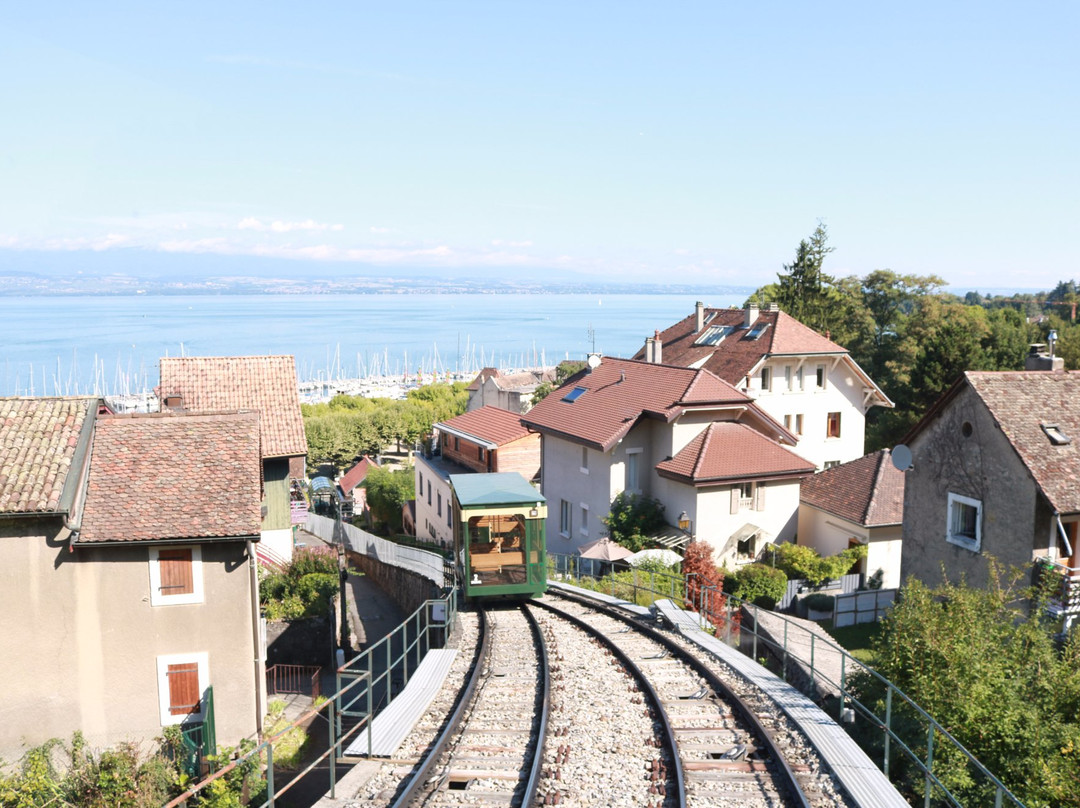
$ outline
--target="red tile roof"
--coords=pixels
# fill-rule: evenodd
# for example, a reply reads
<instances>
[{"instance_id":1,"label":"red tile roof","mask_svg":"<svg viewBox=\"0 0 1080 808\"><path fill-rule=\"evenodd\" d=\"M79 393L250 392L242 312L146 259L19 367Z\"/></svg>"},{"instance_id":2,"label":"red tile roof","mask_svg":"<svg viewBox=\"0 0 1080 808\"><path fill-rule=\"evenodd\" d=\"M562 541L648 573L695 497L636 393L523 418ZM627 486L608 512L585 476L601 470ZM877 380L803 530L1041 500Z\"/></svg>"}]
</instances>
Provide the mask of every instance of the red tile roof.
<instances>
[{"instance_id":1,"label":"red tile roof","mask_svg":"<svg viewBox=\"0 0 1080 808\"><path fill-rule=\"evenodd\" d=\"M546 369L539 371L522 371L514 373L504 373L496 368L483 368L466 389L472 391L478 390L487 379L492 379L500 390L520 390L531 389L546 381L554 381L556 376L555 369Z\"/></svg>"},{"instance_id":2,"label":"red tile roof","mask_svg":"<svg viewBox=\"0 0 1080 808\"><path fill-rule=\"evenodd\" d=\"M821 472L803 481L800 492L800 501L862 526L869 527L900 524L902 520L905 476L893 466L889 449L884 449Z\"/></svg>"},{"instance_id":3,"label":"red tile roof","mask_svg":"<svg viewBox=\"0 0 1080 808\"><path fill-rule=\"evenodd\" d=\"M750 414L781 434L786 434L778 424L759 410L749 397L707 371L621 359L605 358L593 372L584 371L572 377L520 418L531 430L553 434L607 451L642 418L653 418L669 422L689 408L702 405L745 407ZM573 401L565 400L577 387L585 391Z\"/></svg>"},{"instance_id":4,"label":"red tile roof","mask_svg":"<svg viewBox=\"0 0 1080 808\"><path fill-rule=\"evenodd\" d=\"M347 495L366 478L369 470L373 467L378 467L379 464L369 457L364 455L361 460L340 479L338 484L344 494Z\"/></svg>"},{"instance_id":5,"label":"red tile roof","mask_svg":"<svg viewBox=\"0 0 1080 808\"><path fill-rule=\"evenodd\" d=\"M1048 371L978 372L968 371L963 378L981 398L1055 510L1063 514L1080 513L1080 371ZM1058 426L1072 442L1062 445L1053 445L1041 425Z\"/></svg>"},{"instance_id":6,"label":"red tile roof","mask_svg":"<svg viewBox=\"0 0 1080 808\"><path fill-rule=\"evenodd\" d=\"M656 467L661 476L684 480L698 485L730 481L805 475L812 473L815 465L747 425L736 422L713 422L671 459L660 462Z\"/></svg>"},{"instance_id":7,"label":"red tile roof","mask_svg":"<svg viewBox=\"0 0 1080 808\"><path fill-rule=\"evenodd\" d=\"M188 411L258 410L261 415L262 454L264 458L307 455L307 446L300 406L295 364L293 356L243 356L239 357L167 357L160 360L160 398L177 395L182 396L182 407Z\"/></svg>"},{"instance_id":8,"label":"red tile roof","mask_svg":"<svg viewBox=\"0 0 1080 808\"><path fill-rule=\"evenodd\" d=\"M259 452L259 419L256 412L207 415L165 413L107 416L97 419L87 493L78 543L197 539L259 536L261 517L261 462Z\"/></svg>"},{"instance_id":9,"label":"red tile roof","mask_svg":"<svg viewBox=\"0 0 1080 808\"><path fill-rule=\"evenodd\" d=\"M705 308L703 312L704 326L699 330L696 326L696 312L660 333L662 363L690 367L700 367L737 386L767 357L814 355L838 355L865 384L873 389L880 405L889 407L893 404L842 347L782 311L760 310L751 326L767 326L757 339L748 338L751 329L746 328L746 309ZM712 329L723 326L734 329L717 345L695 345L696 341ZM634 359L645 359L644 347L635 355Z\"/></svg>"},{"instance_id":10,"label":"red tile roof","mask_svg":"<svg viewBox=\"0 0 1080 808\"><path fill-rule=\"evenodd\" d=\"M0 513L57 513L61 507L61 500L79 442L80 434L88 414L93 417L99 403L97 398L6 398L0 399Z\"/></svg>"},{"instance_id":11,"label":"red tile roof","mask_svg":"<svg viewBox=\"0 0 1080 808\"><path fill-rule=\"evenodd\" d=\"M783 354L847 354L846 350L781 311L760 311L754 324L768 326L758 339L748 339L749 329L745 328L746 313L744 309L725 309L705 308L704 313L705 326L699 331L696 327L696 314L692 314L660 333L662 361L666 364L703 367L731 384L738 384L765 356ZM695 341L711 327L726 326L736 328L717 345L694 345ZM645 358L643 348L634 358Z\"/></svg>"},{"instance_id":12,"label":"red tile roof","mask_svg":"<svg viewBox=\"0 0 1080 808\"><path fill-rule=\"evenodd\" d=\"M501 446L527 436L529 432L521 422L521 415L492 406L485 406L439 423L434 427L457 432L480 439L480 442L486 442Z\"/></svg>"},{"instance_id":13,"label":"red tile roof","mask_svg":"<svg viewBox=\"0 0 1080 808\"><path fill-rule=\"evenodd\" d=\"M484 367L466 388L469 391L477 391L488 378L496 378L500 375L500 371L496 368L490 367Z\"/></svg>"}]
</instances>

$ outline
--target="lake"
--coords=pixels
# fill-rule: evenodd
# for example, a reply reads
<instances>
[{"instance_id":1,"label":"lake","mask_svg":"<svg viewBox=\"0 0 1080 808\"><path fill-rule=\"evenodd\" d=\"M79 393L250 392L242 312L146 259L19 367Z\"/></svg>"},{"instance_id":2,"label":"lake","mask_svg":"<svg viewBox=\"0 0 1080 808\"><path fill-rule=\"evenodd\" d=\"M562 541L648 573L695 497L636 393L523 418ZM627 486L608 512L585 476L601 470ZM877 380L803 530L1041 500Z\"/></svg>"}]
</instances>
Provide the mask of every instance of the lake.
<instances>
[{"instance_id":1,"label":"lake","mask_svg":"<svg viewBox=\"0 0 1080 808\"><path fill-rule=\"evenodd\" d=\"M696 297L685 295L385 294L378 295L114 296L0 298L0 344L4 345L0 395L39 395L87 393L118 394L152 388L158 381L157 359L165 355L294 354L301 381L437 371L471 372L486 365L506 368L553 364L563 359L583 359L592 348L608 356L630 356L642 347L646 337L693 313ZM703 300L709 306L741 305L743 296Z\"/></svg>"}]
</instances>

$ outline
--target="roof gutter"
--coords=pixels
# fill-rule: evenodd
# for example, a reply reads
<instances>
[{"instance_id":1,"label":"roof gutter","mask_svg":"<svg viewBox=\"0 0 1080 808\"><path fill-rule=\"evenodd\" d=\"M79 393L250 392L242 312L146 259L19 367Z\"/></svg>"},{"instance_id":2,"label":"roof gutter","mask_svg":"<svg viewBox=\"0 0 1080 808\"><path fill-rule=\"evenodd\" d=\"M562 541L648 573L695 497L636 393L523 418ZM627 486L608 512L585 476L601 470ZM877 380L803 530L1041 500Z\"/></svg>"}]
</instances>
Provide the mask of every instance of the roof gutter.
<instances>
[{"instance_id":1,"label":"roof gutter","mask_svg":"<svg viewBox=\"0 0 1080 808\"><path fill-rule=\"evenodd\" d=\"M81 547L124 547L154 545L183 545L216 543L244 541L257 542L261 541L261 534L206 537L181 537L158 539L140 539L89 541L78 543Z\"/></svg>"},{"instance_id":2,"label":"roof gutter","mask_svg":"<svg viewBox=\"0 0 1080 808\"><path fill-rule=\"evenodd\" d=\"M71 497L71 503L63 517L63 526L58 541L65 541L71 537L76 537L81 529L82 518L88 484L89 468L92 457L94 431L100 399L95 399L87 404L88 411L81 429L79 441L75 454L77 458L81 452L78 475ZM73 551L74 541L69 546L69 552Z\"/></svg>"}]
</instances>

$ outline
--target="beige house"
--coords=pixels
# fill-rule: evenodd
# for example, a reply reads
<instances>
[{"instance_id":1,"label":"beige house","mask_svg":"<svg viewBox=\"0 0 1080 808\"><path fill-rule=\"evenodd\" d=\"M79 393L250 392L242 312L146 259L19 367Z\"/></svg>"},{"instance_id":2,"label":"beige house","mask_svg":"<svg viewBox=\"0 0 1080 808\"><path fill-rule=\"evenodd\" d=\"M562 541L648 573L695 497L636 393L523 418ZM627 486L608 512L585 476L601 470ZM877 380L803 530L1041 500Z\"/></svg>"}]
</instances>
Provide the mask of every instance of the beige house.
<instances>
[{"instance_id":1,"label":"beige house","mask_svg":"<svg viewBox=\"0 0 1080 808\"><path fill-rule=\"evenodd\" d=\"M696 537L713 545L715 563L733 565L755 561L770 542L791 540L796 530L800 480L813 472L814 465L791 450L796 438L755 404L750 397L708 371L593 356L591 368L575 375L520 419L542 438L542 491L553 511L547 522L547 552L568 555L608 533L603 521L614 498L623 491L656 499L664 506L672 547Z\"/></svg>"},{"instance_id":2,"label":"beige house","mask_svg":"<svg viewBox=\"0 0 1080 808\"><path fill-rule=\"evenodd\" d=\"M151 741L168 725L208 722L212 697L217 742L232 745L260 730L264 676L258 631L258 595L252 542L259 540L259 422L257 414L99 416L99 398L0 398L0 612L9 653L4 684L19 696L0 701L0 758L16 761L28 747L81 730L91 747L101 748L125 741Z\"/></svg>"},{"instance_id":3,"label":"beige house","mask_svg":"<svg viewBox=\"0 0 1080 808\"><path fill-rule=\"evenodd\" d=\"M231 357L165 357L160 360L160 381L159 395L162 410L193 412L252 410L260 413L260 440L263 469L263 515L259 553L272 563L286 563L292 559L293 543L290 479L305 479L307 445L300 405L294 357L277 355Z\"/></svg>"},{"instance_id":4,"label":"beige house","mask_svg":"<svg viewBox=\"0 0 1080 808\"><path fill-rule=\"evenodd\" d=\"M539 371L523 371L515 373L504 373L497 368L487 367L482 369L467 388L469 395L468 410L471 411L490 406L517 413L528 412L536 389L544 382L555 382L555 369L546 369Z\"/></svg>"},{"instance_id":5,"label":"beige house","mask_svg":"<svg viewBox=\"0 0 1080 808\"><path fill-rule=\"evenodd\" d=\"M801 488L798 527L798 544L814 548L823 556L834 555L857 544L867 545L867 557L858 571L869 577L880 572L882 588L898 588L901 580L901 548L905 476L892 463L890 450L884 449L819 473L804 480Z\"/></svg>"}]
</instances>

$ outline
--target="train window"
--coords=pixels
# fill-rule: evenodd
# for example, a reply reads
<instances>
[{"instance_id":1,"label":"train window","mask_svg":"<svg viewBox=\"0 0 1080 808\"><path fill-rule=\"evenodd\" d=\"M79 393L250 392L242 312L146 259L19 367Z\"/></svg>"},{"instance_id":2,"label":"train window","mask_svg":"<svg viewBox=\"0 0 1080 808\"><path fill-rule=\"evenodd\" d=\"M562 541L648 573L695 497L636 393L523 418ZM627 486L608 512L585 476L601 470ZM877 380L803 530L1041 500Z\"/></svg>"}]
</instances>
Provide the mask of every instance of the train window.
<instances>
[{"instance_id":1,"label":"train window","mask_svg":"<svg viewBox=\"0 0 1080 808\"><path fill-rule=\"evenodd\" d=\"M472 575L485 583L523 583L525 579L526 518L524 513L492 514L471 517L468 521L468 531L470 564Z\"/></svg>"}]
</instances>

